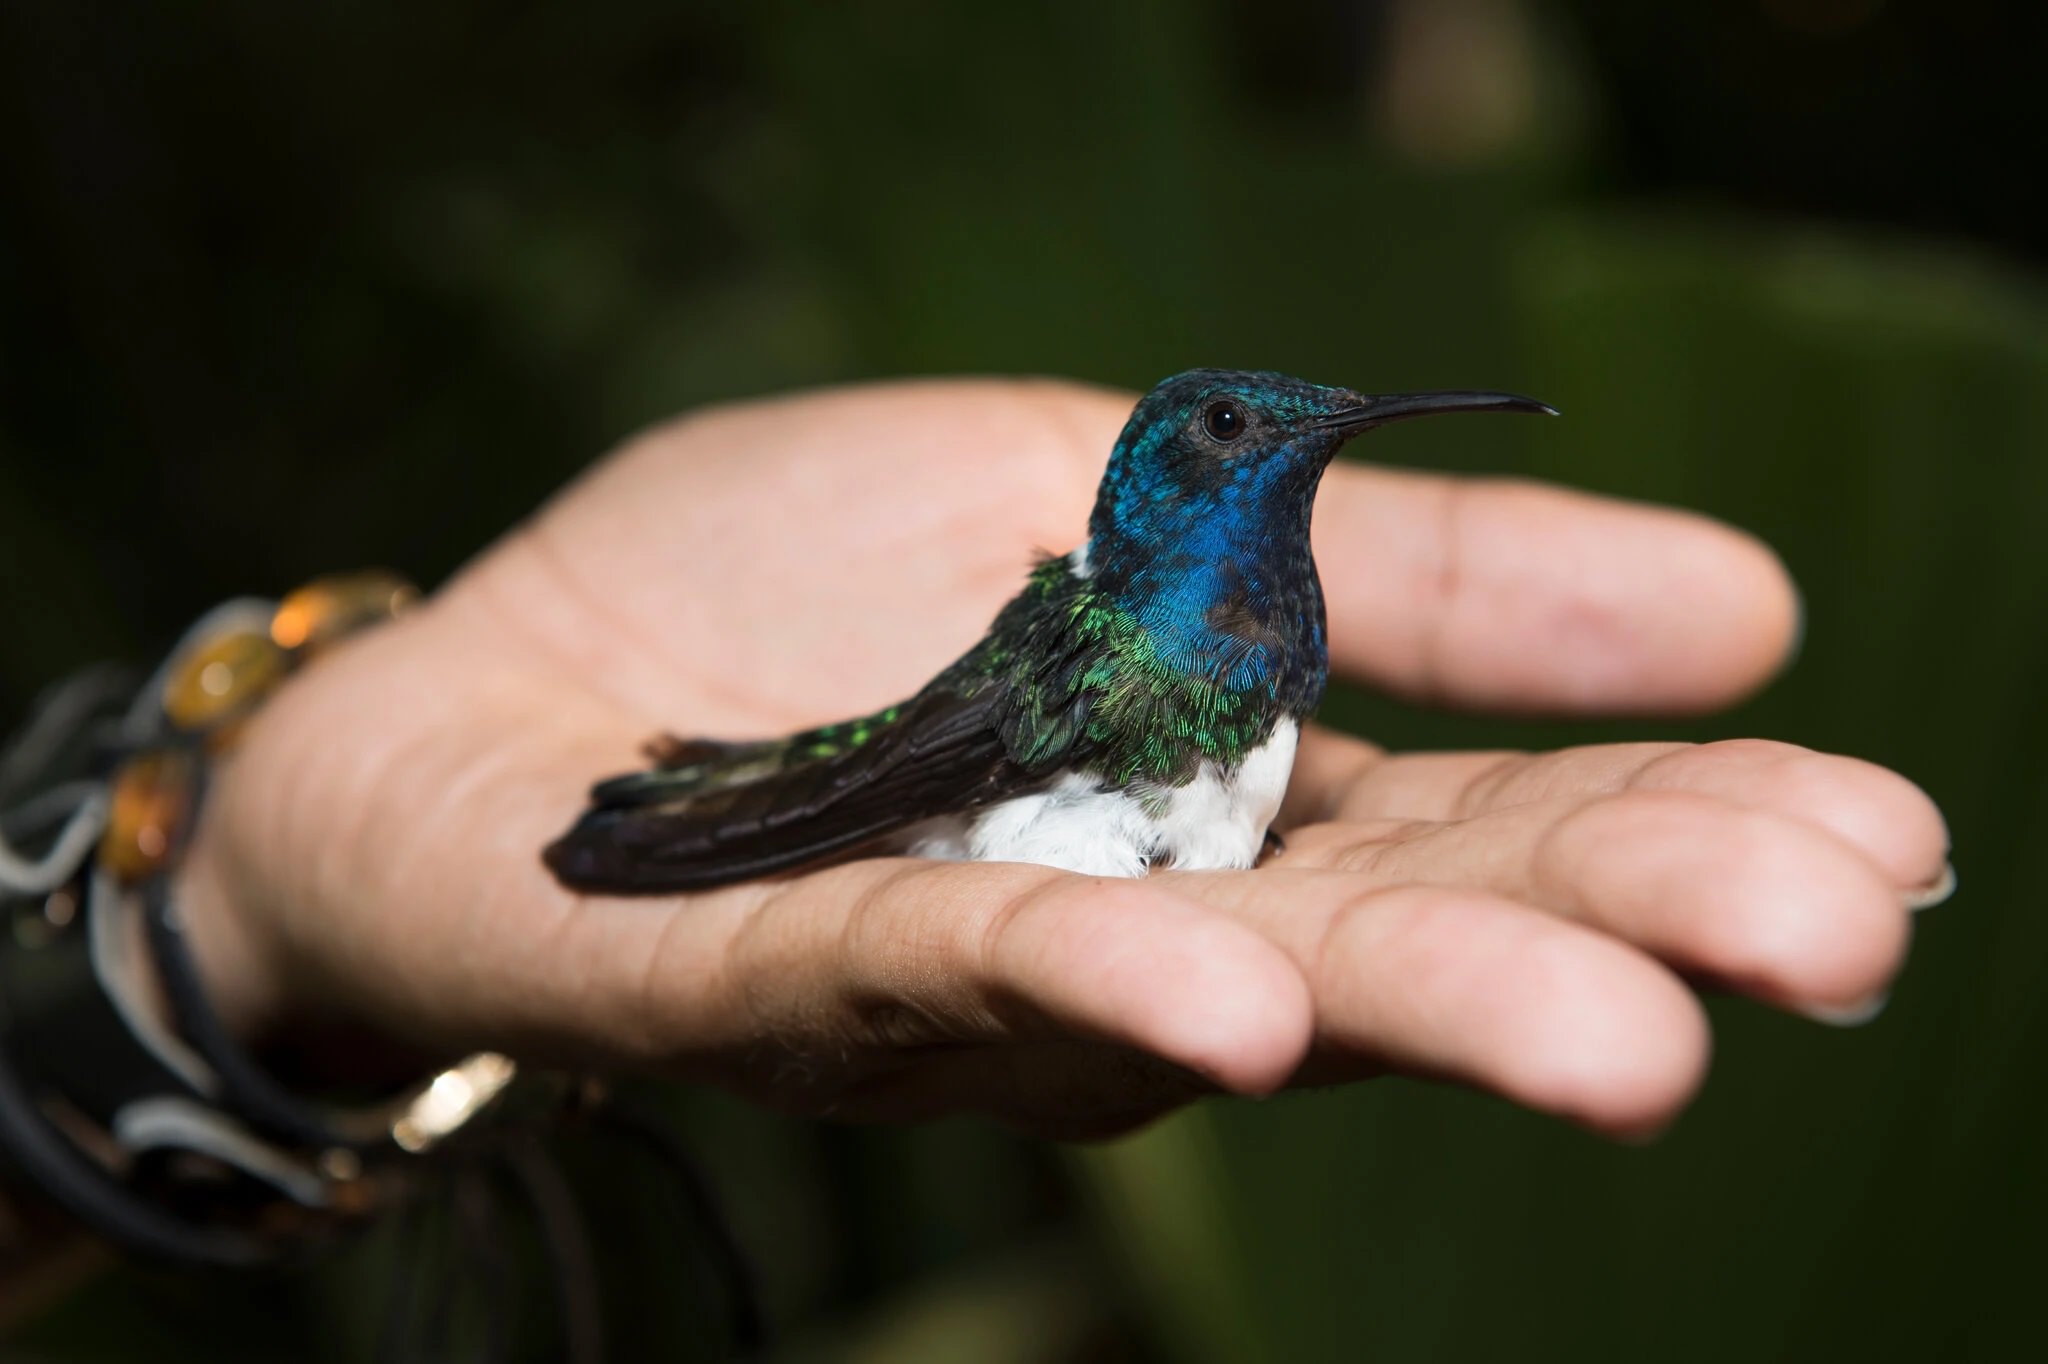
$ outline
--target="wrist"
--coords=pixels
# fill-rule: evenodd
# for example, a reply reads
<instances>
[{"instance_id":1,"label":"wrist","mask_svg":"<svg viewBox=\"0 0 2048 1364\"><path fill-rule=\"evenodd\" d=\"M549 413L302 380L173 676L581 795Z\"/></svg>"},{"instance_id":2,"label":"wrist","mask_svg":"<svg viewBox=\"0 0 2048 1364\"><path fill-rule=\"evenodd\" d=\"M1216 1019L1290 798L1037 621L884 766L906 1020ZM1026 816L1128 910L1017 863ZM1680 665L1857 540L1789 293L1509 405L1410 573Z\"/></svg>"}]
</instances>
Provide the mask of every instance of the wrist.
<instances>
[{"instance_id":1,"label":"wrist","mask_svg":"<svg viewBox=\"0 0 2048 1364\"><path fill-rule=\"evenodd\" d=\"M305 1099L251 1055L250 1040L269 1037L305 993L288 977L280 935L263 927L285 921L251 876L276 832L279 784L247 769L231 777L223 759L265 728L257 719L287 677L342 634L391 615L403 598L390 579L366 577L319 583L280 604L238 599L204 616L139 692L85 693L66 683L0 758L7 779L0 903L24 925L0 955L0 1147L33 1185L100 1234L153 1257L226 1266L263 1262L347 1223L405 1186L397 1163L454 1133L495 1100L514 1076L506 1058L481 1053L400 1093L385 1085L369 1106ZM323 608L295 621L295 606Z\"/></svg>"},{"instance_id":2,"label":"wrist","mask_svg":"<svg viewBox=\"0 0 2048 1364\"><path fill-rule=\"evenodd\" d=\"M209 1010L236 1045L256 1054L294 1088L312 1095L392 1090L409 1085L460 1057L456 1045L424 1042L407 1024L401 983L391 974L359 968L350 921L366 912L370 863L356 856L345 814L364 798L351 765L328 740L362 688L385 631L407 628L401 623L321 645L318 660L286 677L237 728L232 747L221 753L208 774L204 804L172 886L180 947Z\"/></svg>"},{"instance_id":3,"label":"wrist","mask_svg":"<svg viewBox=\"0 0 2048 1364\"><path fill-rule=\"evenodd\" d=\"M174 886L186 935L202 984L218 1016L234 1035L255 1044L279 1031L291 991L283 979L283 961L271 937L259 927L256 899L231 869L225 848L233 840L217 827L230 807L217 809L197 834Z\"/></svg>"}]
</instances>

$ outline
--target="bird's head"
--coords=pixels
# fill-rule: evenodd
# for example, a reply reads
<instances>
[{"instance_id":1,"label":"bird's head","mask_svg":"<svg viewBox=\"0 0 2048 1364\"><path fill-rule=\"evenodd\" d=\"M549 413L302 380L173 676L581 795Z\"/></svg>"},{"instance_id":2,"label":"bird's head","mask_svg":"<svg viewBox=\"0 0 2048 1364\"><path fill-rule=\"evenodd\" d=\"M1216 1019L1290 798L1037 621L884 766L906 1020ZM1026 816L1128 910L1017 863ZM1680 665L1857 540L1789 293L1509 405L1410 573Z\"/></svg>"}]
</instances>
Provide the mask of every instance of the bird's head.
<instances>
[{"instance_id":1,"label":"bird's head","mask_svg":"<svg viewBox=\"0 0 2048 1364\"><path fill-rule=\"evenodd\" d=\"M1260 539L1305 528L1321 475L1344 442L1368 429L1408 418L1457 411L1555 412L1545 404L1512 394L1455 391L1372 396L1273 373L1203 369L1181 373L1161 382L1139 401L1113 450L1090 522L1091 545L1162 546L1187 537L1205 543L1241 529Z\"/></svg>"}]
</instances>

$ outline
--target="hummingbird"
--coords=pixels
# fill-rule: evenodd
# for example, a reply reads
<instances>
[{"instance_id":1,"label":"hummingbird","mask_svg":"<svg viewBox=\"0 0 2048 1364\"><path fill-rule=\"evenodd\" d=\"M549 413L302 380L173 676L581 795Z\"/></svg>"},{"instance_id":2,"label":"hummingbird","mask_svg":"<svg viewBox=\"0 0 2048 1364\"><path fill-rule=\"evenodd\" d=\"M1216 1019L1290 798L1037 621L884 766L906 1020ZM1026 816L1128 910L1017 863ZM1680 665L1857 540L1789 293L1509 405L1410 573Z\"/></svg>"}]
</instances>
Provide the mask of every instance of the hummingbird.
<instances>
[{"instance_id":1,"label":"hummingbird","mask_svg":"<svg viewBox=\"0 0 2048 1364\"><path fill-rule=\"evenodd\" d=\"M543 853L556 878L575 890L622 894L696 891L863 852L1037 863L1094 876L1138 877L1151 868L1216 869L1251 867L1264 849L1290 775L1301 724L1315 712L1327 685L1326 609L1310 543L1311 510L1324 471L1350 438L1392 422L1447 412L1496 411L1557 415L1547 404L1507 393L1448 391L1373 396L1268 372L1193 369L1162 381L1139 401L1111 451L1081 546L1066 555L1042 557L981 639L910 698L871 714L765 741L661 738L648 745L653 768L598 782L582 817Z\"/></svg>"}]
</instances>

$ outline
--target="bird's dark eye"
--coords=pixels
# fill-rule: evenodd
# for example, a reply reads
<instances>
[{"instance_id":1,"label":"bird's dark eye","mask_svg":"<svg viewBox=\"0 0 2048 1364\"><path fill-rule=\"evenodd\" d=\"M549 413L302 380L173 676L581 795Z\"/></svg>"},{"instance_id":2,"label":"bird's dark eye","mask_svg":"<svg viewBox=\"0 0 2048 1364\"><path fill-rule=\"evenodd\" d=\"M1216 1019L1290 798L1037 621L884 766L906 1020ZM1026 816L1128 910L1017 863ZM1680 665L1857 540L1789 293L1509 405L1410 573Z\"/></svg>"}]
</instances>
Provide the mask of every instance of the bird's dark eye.
<instances>
[{"instance_id":1,"label":"bird's dark eye","mask_svg":"<svg viewBox=\"0 0 2048 1364\"><path fill-rule=\"evenodd\" d=\"M1215 402L1206 409L1203 420L1205 431L1217 441L1227 443L1236 439L1244 431L1245 419L1240 405L1234 401L1226 399Z\"/></svg>"}]
</instances>

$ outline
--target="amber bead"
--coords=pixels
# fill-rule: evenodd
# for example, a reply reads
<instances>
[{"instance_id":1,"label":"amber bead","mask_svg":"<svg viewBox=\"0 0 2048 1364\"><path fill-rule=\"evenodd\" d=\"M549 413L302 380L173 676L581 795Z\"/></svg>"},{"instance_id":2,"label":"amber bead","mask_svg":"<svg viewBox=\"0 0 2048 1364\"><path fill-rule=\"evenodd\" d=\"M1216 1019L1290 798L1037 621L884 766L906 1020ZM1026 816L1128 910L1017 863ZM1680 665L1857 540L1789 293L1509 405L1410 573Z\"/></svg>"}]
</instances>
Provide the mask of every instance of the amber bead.
<instances>
[{"instance_id":1,"label":"amber bead","mask_svg":"<svg viewBox=\"0 0 2048 1364\"><path fill-rule=\"evenodd\" d=\"M286 649L315 649L362 628L397 615L419 597L416 588L397 575L380 570L321 578L292 593L282 601L272 617L271 636L275 643Z\"/></svg>"},{"instance_id":2,"label":"amber bead","mask_svg":"<svg viewBox=\"0 0 2048 1364\"><path fill-rule=\"evenodd\" d=\"M198 773L196 756L186 751L160 751L136 755L121 768L112 782L108 824L101 838L100 863L122 881L140 881L162 870L179 849L193 813Z\"/></svg>"},{"instance_id":3,"label":"amber bead","mask_svg":"<svg viewBox=\"0 0 2048 1364\"><path fill-rule=\"evenodd\" d=\"M288 659L265 632L249 629L229 631L199 644L178 661L164 685L163 708L169 720L183 730L200 730L217 723L259 700L286 674Z\"/></svg>"}]
</instances>

